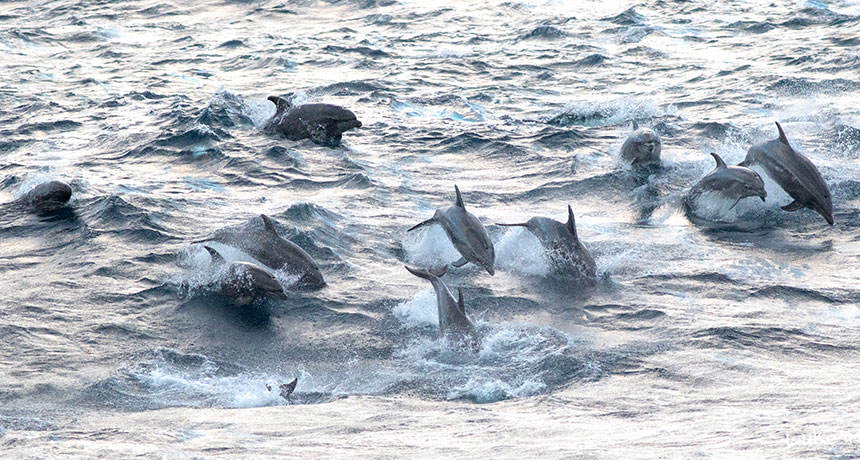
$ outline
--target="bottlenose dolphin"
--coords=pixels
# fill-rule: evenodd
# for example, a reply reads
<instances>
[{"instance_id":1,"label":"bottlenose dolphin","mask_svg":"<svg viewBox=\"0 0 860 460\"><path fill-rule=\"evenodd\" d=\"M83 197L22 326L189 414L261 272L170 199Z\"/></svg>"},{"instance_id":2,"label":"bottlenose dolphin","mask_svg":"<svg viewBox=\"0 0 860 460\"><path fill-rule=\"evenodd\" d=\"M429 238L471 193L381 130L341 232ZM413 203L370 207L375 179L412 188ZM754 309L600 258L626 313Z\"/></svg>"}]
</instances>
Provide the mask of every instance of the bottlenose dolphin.
<instances>
[{"instance_id":1,"label":"bottlenose dolphin","mask_svg":"<svg viewBox=\"0 0 860 460\"><path fill-rule=\"evenodd\" d=\"M689 205L704 192L713 191L727 198L736 200L729 209L734 208L741 199L748 197L759 197L764 202L767 196L762 178L754 171L748 168L740 166L728 166L717 153L711 153L716 162L716 167L691 188L685 196L685 201Z\"/></svg>"},{"instance_id":2,"label":"bottlenose dolphin","mask_svg":"<svg viewBox=\"0 0 860 460\"><path fill-rule=\"evenodd\" d=\"M294 380L290 382L285 384L281 384L279 387L280 392L279 393L281 397L288 401L288 403L292 403L290 397L294 391L297 385L297 378L294 378ZM266 386L267 390L271 392L272 388L267 384Z\"/></svg>"},{"instance_id":3,"label":"bottlenose dolphin","mask_svg":"<svg viewBox=\"0 0 860 460\"><path fill-rule=\"evenodd\" d=\"M780 124L776 122L779 135L777 139L754 145L749 150L744 161L739 166L760 165L774 181L795 200L791 203L781 208L787 211L795 211L804 207L809 208L817 212L825 218L829 225L834 225L831 196L828 186L815 166L809 159L791 147Z\"/></svg>"},{"instance_id":4,"label":"bottlenose dolphin","mask_svg":"<svg viewBox=\"0 0 860 460\"><path fill-rule=\"evenodd\" d=\"M648 128L640 128L636 121L632 121L632 127L633 131L625 140L621 148L621 158L625 163L629 163L638 166L646 166L652 164L659 164L662 145L661 141L656 132Z\"/></svg>"},{"instance_id":5,"label":"bottlenose dolphin","mask_svg":"<svg viewBox=\"0 0 860 460\"><path fill-rule=\"evenodd\" d=\"M69 185L59 181L49 181L38 185L15 202L32 207L39 211L52 211L60 208L66 205L72 195L72 191Z\"/></svg>"},{"instance_id":6,"label":"bottlenose dolphin","mask_svg":"<svg viewBox=\"0 0 860 460\"><path fill-rule=\"evenodd\" d=\"M223 266L227 269L220 281L219 293L223 296L232 299L237 306L243 306L260 299L271 298L286 300L287 298L282 287L273 275L254 264L246 262L227 262L215 249L204 245L204 247L209 253L215 266Z\"/></svg>"},{"instance_id":7,"label":"bottlenose dolphin","mask_svg":"<svg viewBox=\"0 0 860 460\"><path fill-rule=\"evenodd\" d=\"M475 351L480 345L481 337L474 324L466 314L462 290L458 289L459 298L456 302L445 284L440 278L447 272L447 266L434 270L420 270L404 266L408 271L414 275L430 281L436 293L440 332L441 335L445 335L454 340L466 343Z\"/></svg>"},{"instance_id":8,"label":"bottlenose dolphin","mask_svg":"<svg viewBox=\"0 0 860 460\"><path fill-rule=\"evenodd\" d=\"M318 288L323 286L325 282L317 264L303 249L278 235L271 217L260 214L263 225L262 230L234 229L226 229L215 232L211 237L196 241L197 243L208 241L216 242L240 249L273 270L281 270L288 274L300 277L290 288Z\"/></svg>"},{"instance_id":9,"label":"bottlenose dolphin","mask_svg":"<svg viewBox=\"0 0 860 460\"><path fill-rule=\"evenodd\" d=\"M460 267L470 262L477 264L486 270L490 275L494 275L494 247L484 227L476 217L465 210L464 204L459 189L455 184L456 201L454 206L449 206L443 209L437 209L433 217L414 226L406 231L411 231L421 227L436 224L441 225L451 242L461 255L461 259L452 263L456 267Z\"/></svg>"},{"instance_id":10,"label":"bottlenose dolphin","mask_svg":"<svg viewBox=\"0 0 860 460\"><path fill-rule=\"evenodd\" d=\"M566 224L544 217L534 217L523 223L510 224L496 223L501 226L523 226L536 236L546 250L552 265L558 273L570 275L581 281L591 284L596 283L596 265L590 253L578 238L573 211L570 205L568 205L568 219Z\"/></svg>"},{"instance_id":11,"label":"bottlenose dolphin","mask_svg":"<svg viewBox=\"0 0 860 460\"><path fill-rule=\"evenodd\" d=\"M268 99L276 105L276 113L265 128L270 131L278 132L293 140L309 138L316 143L331 147L339 146L343 132L363 126L353 112L342 107L330 104L316 103L293 106L288 99L276 96L269 96Z\"/></svg>"}]
</instances>

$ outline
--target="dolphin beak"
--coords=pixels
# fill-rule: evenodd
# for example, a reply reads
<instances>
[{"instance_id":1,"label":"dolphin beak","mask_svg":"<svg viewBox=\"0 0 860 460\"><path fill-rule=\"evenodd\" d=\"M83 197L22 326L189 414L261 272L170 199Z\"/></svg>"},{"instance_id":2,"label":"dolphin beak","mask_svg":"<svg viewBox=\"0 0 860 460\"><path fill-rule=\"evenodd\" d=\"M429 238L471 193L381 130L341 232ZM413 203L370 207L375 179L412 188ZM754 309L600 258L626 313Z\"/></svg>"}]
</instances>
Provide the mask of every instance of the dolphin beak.
<instances>
[{"instance_id":1,"label":"dolphin beak","mask_svg":"<svg viewBox=\"0 0 860 460\"><path fill-rule=\"evenodd\" d=\"M286 294L285 294L282 289L281 291L274 291L273 293L273 297L280 300L287 300L288 298Z\"/></svg>"},{"instance_id":2,"label":"dolphin beak","mask_svg":"<svg viewBox=\"0 0 860 460\"><path fill-rule=\"evenodd\" d=\"M361 128L363 126L362 122L356 119L355 123L355 127L357 128Z\"/></svg>"},{"instance_id":3,"label":"dolphin beak","mask_svg":"<svg viewBox=\"0 0 860 460\"><path fill-rule=\"evenodd\" d=\"M493 276L494 276L495 273L494 268L493 266L487 266L489 267L485 267L485 268L490 275Z\"/></svg>"}]
</instances>

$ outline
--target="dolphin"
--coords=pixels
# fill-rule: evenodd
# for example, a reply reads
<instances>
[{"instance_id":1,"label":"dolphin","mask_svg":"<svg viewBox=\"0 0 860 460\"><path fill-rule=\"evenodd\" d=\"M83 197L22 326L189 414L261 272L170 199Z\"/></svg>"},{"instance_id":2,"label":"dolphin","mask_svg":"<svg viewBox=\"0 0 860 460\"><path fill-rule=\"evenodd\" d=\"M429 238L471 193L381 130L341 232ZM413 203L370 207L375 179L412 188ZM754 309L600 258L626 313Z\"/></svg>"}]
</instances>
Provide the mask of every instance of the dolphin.
<instances>
[{"instance_id":1,"label":"dolphin","mask_svg":"<svg viewBox=\"0 0 860 460\"><path fill-rule=\"evenodd\" d=\"M808 158L795 150L791 147L780 124L776 122L779 135L777 139L754 145L749 150L744 161L739 166L760 165L774 181L795 200L790 203L781 209L792 212L805 207L818 212L832 227L834 223L831 196L828 186L818 170Z\"/></svg>"},{"instance_id":2,"label":"dolphin","mask_svg":"<svg viewBox=\"0 0 860 460\"><path fill-rule=\"evenodd\" d=\"M61 208L67 204L71 197L72 191L69 185L59 181L50 181L38 185L15 202L28 206L30 206L39 211L52 211Z\"/></svg>"},{"instance_id":3,"label":"dolphin","mask_svg":"<svg viewBox=\"0 0 860 460\"><path fill-rule=\"evenodd\" d=\"M439 278L447 272L447 266L434 270L424 270L416 269L405 266L408 271L414 275L430 281L436 293L440 333L442 335L467 344L474 350L480 347L481 337L474 324L466 314L462 290L458 288L458 300L455 300L444 282Z\"/></svg>"},{"instance_id":4,"label":"dolphin","mask_svg":"<svg viewBox=\"0 0 860 460\"><path fill-rule=\"evenodd\" d=\"M276 96L269 96L268 100L273 102L276 106L276 113L265 128L269 131L278 132L293 140L309 138L316 143L330 147L339 146L343 133L353 128L358 128L362 125L353 112L342 107L330 104L316 103L293 106L288 99Z\"/></svg>"},{"instance_id":5,"label":"dolphin","mask_svg":"<svg viewBox=\"0 0 860 460\"><path fill-rule=\"evenodd\" d=\"M694 200L703 193L709 191L714 191L730 199L736 200L730 209L737 205L741 199L749 197L758 197L764 202L767 196L761 176L749 168L741 166L728 166L717 153L710 153L716 162L716 167L691 188L684 198L688 204Z\"/></svg>"},{"instance_id":6,"label":"dolphin","mask_svg":"<svg viewBox=\"0 0 860 460\"><path fill-rule=\"evenodd\" d=\"M496 223L501 226L523 226L536 236L546 250L552 265L558 273L567 274L588 284L596 284L596 265L593 258L588 250L579 239L577 234L574 215L571 206L568 204L568 218L567 223L562 223L552 219L543 217L533 217L524 223L507 224Z\"/></svg>"},{"instance_id":7,"label":"dolphin","mask_svg":"<svg viewBox=\"0 0 860 460\"><path fill-rule=\"evenodd\" d=\"M298 280L289 287L313 289L326 285L324 279L317 264L305 251L295 244L281 237L276 231L273 220L262 213L260 217L263 223L263 229L246 231L231 229L226 229L215 232L212 237L194 241L198 243L209 241L221 243L242 250L266 266L274 270L281 270L288 274L298 276Z\"/></svg>"},{"instance_id":8,"label":"dolphin","mask_svg":"<svg viewBox=\"0 0 860 460\"><path fill-rule=\"evenodd\" d=\"M461 255L461 259L452 263L456 267L460 267L470 262L477 264L486 270L490 275L494 275L494 262L495 258L493 244L484 227L477 218L465 209L459 188L455 185L456 200L454 206L449 206L443 209L437 209L433 217L414 226L406 231L411 231L428 225L437 224L441 225L451 242Z\"/></svg>"},{"instance_id":9,"label":"dolphin","mask_svg":"<svg viewBox=\"0 0 860 460\"><path fill-rule=\"evenodd\" d=\"M645 166L653 164L659 164L662 145L660 138L652 129L646 128L640 128L636 121L632 121L632 126L633 132L627 137L622 146L620 151L622 160L635 166Z\"/></svg>"},{"instance_id":10,"label":"dolphin","mask_svg":"<svg viewBox=\"0 0 860 460\"><path fill-rule=\"evenodd\" d=\"M290 397L296 388L298 379L294 377L294 380L290 382L279 386L279 393L281 397L285 399L289 403L291 403L291 399ZM271 392L272 388L270 385L266 384L267 390Z\"/></svg>"},{"instance_id":11,"label":"dolphin","mask_svg":"<svg viewBox=\"0 0 860 460\"><path fill-rule=\"evenodd\" d=\"M226 266L226 273L220 281L220 294L233 300L236 305L243 306L260 299L271 298L286 300L287 298L282 287L273 275L254 264L246 262L227 262L215 249L204 245L204 247L209 253L215 266Z\"/></svg>"}]
</instances>

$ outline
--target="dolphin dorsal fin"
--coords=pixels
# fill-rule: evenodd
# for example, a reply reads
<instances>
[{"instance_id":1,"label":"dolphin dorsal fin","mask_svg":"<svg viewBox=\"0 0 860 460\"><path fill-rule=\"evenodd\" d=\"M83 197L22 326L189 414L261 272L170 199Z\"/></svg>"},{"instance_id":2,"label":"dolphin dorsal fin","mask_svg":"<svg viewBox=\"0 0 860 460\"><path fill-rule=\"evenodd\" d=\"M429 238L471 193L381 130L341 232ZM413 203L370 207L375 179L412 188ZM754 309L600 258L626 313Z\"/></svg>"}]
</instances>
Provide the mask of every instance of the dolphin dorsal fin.
<instances>
[{"instance_id":1,"label":"dolphin dorsal fin","mask_svg":"<svg viewBox=\"0 0 860 460\"><path fill-rule=\"evenodd\" d=\"M455 184L456 201L455 204L460 207L464 209L465 209L465 207L462 198L461 193L457 185Z\"/></svg>"},{"instance_id":2,"label":"dolphin dorsal fin","mask_svg":"<svg viewBox=\"0 0 860 460\"><path fill-rule=\"evenodd\" d=\"M265 215L266 214L261 214L260 216L263 222L265 231L270 233L277 234L274 224L271 218Z\"/></svg>"},{"instance_id":3,"label":"dolphin dorsal fin","mask_svg":"<svg viewBox=\"0 0 860 460\"><path fill-rule=\"evenodd\" d=\"M568 220L566 226L567 228L575 238L578 238L576 229L575 220L574 214L570 205L568 205Z\"/></svg>"},{"instance_id":4,"label":"dolphin dorsal fin","mask_svg":"<svg viewBox=\"0 0 860 460\"><path fill-rule=\"evenodd\" d=\"M713 157L716 162L716 168L726 168L727 166L726 164L720 156L714 152L713 151L710 155Z\"/></svg>"},{"instance_id":5,"label":"dolphin dorsal fin","mask_svg":"<svg viewBox=\"0 0 860 460\"><path fill-rule=\"evenodd\" d=\"M226 261L223 256L219 253L213 248L209 246L204 245L204 247L210 255L213 263L216 264L221 264L226 263Z\"/></svg>"},{"instance_id":6,"label":"dolphin dorsal fin","mask_svg":"<svg viewBox=\"0 0 860 460\"><path fill-rule=\"evenodd\" d=\"M279 113L292 107L292 105L288 99L278 96L272 96L267 97L267 99L272 102L276 105L276 112Z\"/></svg>"},{"instance_id":7,"label":"dolphin dorsal fin","mask_svg":"<svg viewBox=\"0 0 860 460\"><path fill-rule=\"evenodd\" d=\"M635 120L631 120L632 128L633 132L634 131L640 128L638 124Z\"/></svg>"},{"instance_id":8,"label":"dolphin dorsal fin","mask_svg":"<svg viewBox=\"0 0 860 460\"><path fill-rule=\"evenodd\" d=\"M461 288L458 288L458 307L462 314L465 315L465 308L464 299Z\"/></svg>"},{"instance_id":9,"label":"dolphin dorsal fin","mask_svg":"<svg viewBox=\"0 0 860 460\"><path fill-rule=\"evenodd\" d=\"M778 140L782 143L786 145L790 145L784 131L779 123L780 122L775 122L779 132L779 135Z\"/></svg>"}]
</instances>

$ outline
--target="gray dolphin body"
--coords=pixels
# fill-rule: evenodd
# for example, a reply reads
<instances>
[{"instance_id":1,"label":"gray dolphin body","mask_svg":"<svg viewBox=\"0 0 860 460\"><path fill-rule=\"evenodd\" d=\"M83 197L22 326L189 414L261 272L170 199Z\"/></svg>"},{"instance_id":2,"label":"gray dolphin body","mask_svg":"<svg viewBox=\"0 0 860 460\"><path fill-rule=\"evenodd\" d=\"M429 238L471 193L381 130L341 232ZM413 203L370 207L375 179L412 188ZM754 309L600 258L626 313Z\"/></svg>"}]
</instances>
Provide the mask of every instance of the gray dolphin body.
<instances>
[{"instance_id":1,"label":"gray dolphin body","mask_svg":"<svg viewBox=\"0 0 860 460\"><path fill-rule=\"evenodd\" d=\"M472 321L466 314L462 290L458 289L459 300L455 300L446 285L440 278L447 271L447 266L434 271L414 269L406 266L407 270L414 275L430 281L436 294L440 333L456 341L465 343L475 350L480 346L481 337Z\"/></svg>"},{"instance_id":2,"label":"gray dolphin body","mask_svg":"<svg viewBox=\"0 0 860 460\"><path fill-rule=\"evenodd\" d=\"M253 264L245 262L228 262L215 250L208 246L203 246L209 253L214 264L225 266L226 272L220 281L219 294L232 300L236 305L241 306L247 305L255 301L270 298L285 300L288 299L282 287L273 275Z\"/></svg>"},{"instance_id":3,"label":"gray dolphin body","mask_svg":"<svg viewBox=\"0 0 860 460\"><path fill-rule=\"evenodd\" d=\"M72 196L72 191L69 185L59 181L52 181L40 184L15 202L32 207L39 211L50 211L58 209L66 205Z\"/></svg>"},{"instance_id":4,"label":"gray dolphin body","mask_svg":"<svg viewBox=\"0 0 860 460\"><path fill-rule=\"evenodd\" d=\"M300 247L278 235L271 217L261 214L260 218L264 224L262 230L221 230L214 233L212 237L196 241L198 242L211 241L216 242L242 250L271 269L281 270L290 275L298 276L298 280L290 288L307 288L312 289L322 287L325 283L319 268L313 259Z\"/></svg>"},{"instance_id":5,"label":"gray dolphin body","mask_svg":"<svg viewBox=\"0 0 860 460\"><path fill-rule=\"evenodd\" d=\"M486 270L490 275L494 275L494 262L495 258L493 245L484 227L477 218L466 210L458 187L455 185L456 200L454 205L441 209L437 209L433 217L412 227L407 231L434 224L439 224L445 231L450 241L463 257L452 264L457 268L471 262L477 264Z\"/></svg>"},{"instance_id":6,"label":"gray dolphin body","mask_svg":"<svg viewBox=\"0 0 860 460\"><path fill-rule=\"evenodd\" d=\"M691 188L685 196L685 201L689 205L703 193L711 191L717 193L735 201L732 208L743 198L752 197L760 197L762 201L766 200L767 194L764 187L764 183L760 175L751 169L740 166L727 166L720 156L715 153L711 153L716 162L716 167Z\"/></svg>"},{"instance_id":7,"label":"gray dolphin body","mask_svg":"<svg viewBox=\"0 0 860 460\"><path fill-rule=\"evenodd\" d=\"M754 145L749 150L744 161L739 165L743 166L760 165L774 181L795 200L791 203L781 208L787 211L793 211L806 207L818 212L830 225L834 225L831 196L828 186L815 166L808 158L796 151L791 147L781 126L777 121L779 135L777 139Z\"/></svg>"},{"instance_id":8,"label":"gray dolphin body","mask_svg":"<svg viewBox=\"0 0 860 460\"><path fill-rule=\"evenodd\" d=\"M496 224L503 226L521 226L527 228L532 234L536 236L546 250L550 260L556 272L571 276L578 280L588 284L596 284L596 265L593 258L588 250L579 239L576 231L575 220L572 208L568 205L568 220L566 224L544 217L533 217L524 223L512 224Z\"/></svg>"},{"instance_id":9,"label":"gray dolphin body","mask_svg":"<svg viewBox=\"0 0 860 460\"><path fill-rule=\"evenodd\" d=\"M342 107L330 104L316 103L293 106L287 99L276 96L269 96L268 99L276 105L277 111L267 126L267 130L281 133L290 139L296 140L308 138L319 144L331 147L339 146L343 133L353 128L361 127L362 125L353 112Z\"/></svg>"},{"instance_id":10,"label":"gray dolphin body","mask_svg":"<svg viewBox=\"0 0 860 460\"><path fill-rule=\"evenodd\" d=\"M621 148L621 157L624 162L632 164L636 166L643 166L659 164L662 145L660 138L652 129L646 128L640 128L634 120L632 124L633 131L625 140Z\"/></svg>"}]
</instances>

